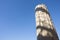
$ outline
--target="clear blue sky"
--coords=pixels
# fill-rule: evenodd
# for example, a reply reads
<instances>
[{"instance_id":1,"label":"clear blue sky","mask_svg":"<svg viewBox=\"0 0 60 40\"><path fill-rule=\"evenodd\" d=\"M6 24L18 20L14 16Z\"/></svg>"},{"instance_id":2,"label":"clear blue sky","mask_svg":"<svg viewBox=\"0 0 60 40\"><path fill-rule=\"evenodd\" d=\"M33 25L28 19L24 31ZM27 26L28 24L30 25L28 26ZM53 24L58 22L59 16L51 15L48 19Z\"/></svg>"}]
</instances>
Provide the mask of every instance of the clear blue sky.
<instances>
[{"instance_id":1,"label":"clear blue sky","mask_svg":"<svg viewBox=\"0 0 60 40\"><path fill-rule=\"evenodd\" d=\"M39 4L44 3L47 7L49 11L52 18L52 22L53 21L57 32L59 37L60 37L60 0L0 0L0 40L36 40L36 31L35 18L35 14L34 10L36 5Z\"/></svg>"}]
</instances>

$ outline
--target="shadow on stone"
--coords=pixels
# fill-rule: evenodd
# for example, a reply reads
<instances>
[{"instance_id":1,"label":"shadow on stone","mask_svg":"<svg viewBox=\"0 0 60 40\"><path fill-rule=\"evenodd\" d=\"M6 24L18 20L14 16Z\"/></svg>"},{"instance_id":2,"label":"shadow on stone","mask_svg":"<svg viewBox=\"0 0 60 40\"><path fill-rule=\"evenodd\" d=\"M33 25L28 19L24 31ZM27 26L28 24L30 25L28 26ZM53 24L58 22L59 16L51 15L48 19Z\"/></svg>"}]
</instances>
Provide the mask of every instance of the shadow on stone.
<instances>
[{"instance_id":1,"label":"shadow on stone","mask_svg":"<svg viewBox=\"0 0 60 40\"><path fill-rule=\"evenodd\" d=\"M59 40L56 32L53 28L53 30L51 29L49 29L43 26L38 26L37 29L40 28L42 30L47 30L47 31L52 33L53 36L52 37L48 35L50 34L47 34L47 36L43 36L40 34L38 35L37 40Z\"/></svg>"}]
</instances>

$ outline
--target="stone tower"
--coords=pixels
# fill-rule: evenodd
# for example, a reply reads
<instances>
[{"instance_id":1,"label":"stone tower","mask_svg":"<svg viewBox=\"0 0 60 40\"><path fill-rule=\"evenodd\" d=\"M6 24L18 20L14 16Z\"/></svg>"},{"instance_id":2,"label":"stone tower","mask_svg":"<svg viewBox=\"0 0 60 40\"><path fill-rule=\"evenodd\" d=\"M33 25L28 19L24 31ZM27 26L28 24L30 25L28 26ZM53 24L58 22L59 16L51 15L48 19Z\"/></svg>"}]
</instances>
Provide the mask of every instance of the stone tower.
<instances>
[{"instance_id":1,"label":"stone tower","mask_svg":"<svg viewBox=\"0 0 60 40\"><path fill-rule=\"evenodd\" d=\"M36 23L36 28L37 40L59 40L55 29L52 21L49 13L47 8L44 4L40 4L35 7L35 11Z\"/></svg>"}]
</instances>

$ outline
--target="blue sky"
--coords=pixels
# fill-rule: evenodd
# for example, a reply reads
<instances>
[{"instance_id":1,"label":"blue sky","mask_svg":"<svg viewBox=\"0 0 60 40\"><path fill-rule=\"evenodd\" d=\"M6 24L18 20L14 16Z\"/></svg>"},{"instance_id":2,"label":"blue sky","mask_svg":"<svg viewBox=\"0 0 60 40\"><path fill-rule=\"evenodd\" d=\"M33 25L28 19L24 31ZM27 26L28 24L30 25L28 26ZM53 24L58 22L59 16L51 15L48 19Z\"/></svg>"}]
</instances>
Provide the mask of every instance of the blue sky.
<instances>
[{"instance_id":1,"label":"blue sky","mask_svg":"<svg viewBox=\"0 0 60 40\"><path fill-rule=\"evenodd\" d=\"M43 3L47 6L48 10L49 11L52 18L52 20L54 24L54 25L60 39L60 26L59 28L60 24L60 7L59 3L60 5L60 0L0 0L0 40L36 40L36 30L35 17L35 11L34 10L36 5L39 4Z\"/></svg>"}]
</instances>

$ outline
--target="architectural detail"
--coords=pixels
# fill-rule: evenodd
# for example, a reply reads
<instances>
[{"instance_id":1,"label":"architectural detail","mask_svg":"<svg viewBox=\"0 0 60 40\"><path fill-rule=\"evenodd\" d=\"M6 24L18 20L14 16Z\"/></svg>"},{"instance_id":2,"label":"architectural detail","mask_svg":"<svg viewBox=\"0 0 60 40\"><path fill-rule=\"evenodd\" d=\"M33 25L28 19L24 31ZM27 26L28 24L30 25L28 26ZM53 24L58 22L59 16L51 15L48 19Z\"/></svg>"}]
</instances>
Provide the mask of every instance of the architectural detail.
<instances>
[{"instance_id":1,"label":"architectural detail","mask_svg":"<svg viewBox=\"0 0 60 40\"><path fill-rule=\"evenodd\" d=\"M37 37L37 40L59 40L56 32L54 28L54 26L51 19L50 15L47 8L44 4L39 5L41 4L37 5L35 8L35 11L36 23Z\"/></svg>"}]
</instances>

